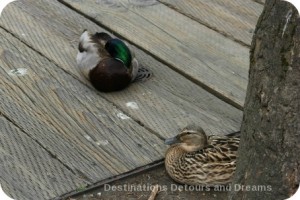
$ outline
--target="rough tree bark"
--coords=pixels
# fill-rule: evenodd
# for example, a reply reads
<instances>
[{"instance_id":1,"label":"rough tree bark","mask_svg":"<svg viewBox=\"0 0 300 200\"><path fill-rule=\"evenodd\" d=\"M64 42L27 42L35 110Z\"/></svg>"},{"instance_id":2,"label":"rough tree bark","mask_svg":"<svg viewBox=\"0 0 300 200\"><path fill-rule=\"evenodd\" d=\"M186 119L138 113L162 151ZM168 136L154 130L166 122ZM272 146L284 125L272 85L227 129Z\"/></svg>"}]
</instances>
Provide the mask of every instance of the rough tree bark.
<instances>
[{"instance_id":1,"label":"rough tree bark","mask_svg":"<svg viewBox=\"0 0 300 200\"><path fill-rule=\"evenodd\" d=\"M297 10L289 3L279 0L267 0L265 6L264 10L258 22L252 42L250 62L249 82L244 109L244 115L241 129L242 135L239 151L239 158L237 164L237 168L229 195L229 199L274 199L278 200L285 199L294 194L298 188L300 180L300 19Z\"/></svg>"}]
</instances>

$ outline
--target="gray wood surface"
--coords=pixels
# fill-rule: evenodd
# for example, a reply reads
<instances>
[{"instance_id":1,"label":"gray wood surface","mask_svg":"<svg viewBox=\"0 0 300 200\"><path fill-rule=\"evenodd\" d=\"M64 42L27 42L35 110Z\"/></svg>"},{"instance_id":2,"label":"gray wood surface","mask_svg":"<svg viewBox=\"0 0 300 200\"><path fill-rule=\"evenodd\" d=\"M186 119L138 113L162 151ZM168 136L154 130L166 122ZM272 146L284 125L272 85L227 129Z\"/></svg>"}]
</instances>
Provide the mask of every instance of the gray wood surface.
<instances>
[{"instance_id":1,"label":"gray wood surface","mask_svg":"<svg viewBox=\"0 0 300 200\"><path fill-rule=\"evenodd\" d=\"M4 118L3 116L0 116L0 172L1 186L8 195L14 197L14 199L23 200L29 200L35 197L35 199L46 199L53 198L61 194L84 186L86 182L67 168L60 162L52 156L42 147L35 141L31 138L23 131Z\"/></svg>"},{"instance_id":2,"label":"gray wood surface","mask_svg":"<svg viewBox=\"0 0 300 200\"><path fill-rule=\"evenodd\" d=\"M0 134L12 144L0 147L0 159L5 161L0 171L17 174L6 179L4 187L17 198L28 187L21 184L32 180L32 189L24 194L26 198L31 194L37 192L39 188L50 187L56 176L62 174L57 185L53 188L47 188L37 195L45 197L57 196L67 191L73 191L87 184L91 184L129 171L163 158L166 147L163 143L163 139L177 134L179 129L190 123L197 123L203 126L208 134L224 134L239 130L243 112L223 101L228 101L242 109L248 76L248 48L237 43L156 1L121 1L117 4L106 1L66 1L82 11L84 16L57 1L38 0L14 1L5 8L0 19ZM92 32L109 30L134 44L137 57L141 65L151 70L154 75L149 81L134 83L123 91L111 93L99 93L84 78L76 68L76 57L79 36L85 27ZM94 23L84 15L89 15L102 25ZM20 148L25 155L18 154ZM16 169L9 167L16 163ZM70 179L64 184L66 176ZM219 95L220 99L210 93ZM20 179L19 185L14 181ZM15 130L16 133L6 136ZM59 174L53 175L54 170ZM43 170L44 165L48 166Z\"/></svg>"},{"instance_id":3,"label":"gray wood surface","mask_svg":"<svg viewBox=\"0 0 300 200\"><path fill-rule=\"evenodd\" d=\"M137 57L142 65L152 70L154 74L153 78L146 82L142 83L134 83L124 91L106 94L102 93L98 93L98 95L108 100L118 107L127 115L140 122L147 127L163 138L176 134L178 130L187 124L192 122L202 124L205 130L209 133L226 133L238 130L243 113L220 100L203 89L136 48ZM75 58L77 53L78 39L83 29L86 28L92 32L104 30L84 17L67 8L61 4L55 1L41 1L29 0L14 3L13 6L7 8L7 14L4 14L0 21L0 25L4 27L53 62L67 73L84 83L89 84L77 70ZM139 107L135 109L131 106L132 102ZM26 27L21 25L26 23ZM77 87L73 90L79 90ZM97 93L94 89L92 92Z\"/></svg>"},{"instance_id":4,"label":"gray wood surface","mask_svg":"<svg viewBox=\"0 0 300 200\"><path fill-rule=\"evenodd\" d=\"M9 119L39 144L77 176L89 183L93 183L134 169L162 158L165 150L161 139L141 126L132 119L122 119L118 117L118 113L123 113L111 103L101 97L58 67L4 31L0 28L0 64L1 84L0 107L2 115ZM30 160L32 156L30 152L26 152L24 156ZM28 164L33 168L35 162L31 160ZM12 143L13 146L18 147L18 143ZM22 69L27 69L26 73L22 73ZM20 180L28 178L20 176ZM35 173L44 173L44 171L38 171Z\"/></svg>"},{"instance_id":5,"label":"gray wood surface","mask_svg":"<svg viewBox=\"0 0 300 200\"><path fill-rule=\"evenodd\" d=\"M181 13L188 16L193 19L215 30L220 33L249 46L250 46L255 26L264 6L251 0L209 0L183 0L158 0L161 2Z\"/></svg>"},{"instance_id":6,"label":"gray wood surface","mask_svg":"<svg viewBox=\"0 0 300 200\"><path fill-rule=\"evenodd\" d=\"M124 37L152 54L162 60L174 69L208 90L240 108L243 106L247 84L249 63L249 48L239 44L224 36L156 1L151 0L145 1L135 0L105 1L83 0L63 0L68 4L111 30L120 34Z\"/></svg>"}]
</instances>

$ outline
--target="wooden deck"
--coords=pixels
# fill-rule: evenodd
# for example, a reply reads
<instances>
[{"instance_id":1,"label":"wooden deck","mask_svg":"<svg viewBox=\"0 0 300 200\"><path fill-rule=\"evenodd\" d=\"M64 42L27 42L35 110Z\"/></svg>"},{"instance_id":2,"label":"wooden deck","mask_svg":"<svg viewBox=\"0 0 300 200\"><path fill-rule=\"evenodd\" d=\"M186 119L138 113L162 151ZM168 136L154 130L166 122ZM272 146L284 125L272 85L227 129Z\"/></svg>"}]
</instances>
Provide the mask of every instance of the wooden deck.
<instances>
[{"instance_id":1,"label":"wooden deck","mask_svg":"<svg viewBox=\"0 0 300 200\"><path fill-rule=\"evenodd\" d=\"M184 0L58 0L19 0L7 5L0 19L0 179L4 191L16 199L54 199L119 175L124 174L162 159L167 148L163 143L164 138L177 134L179 129L190 123L201 124L208 134L224 134L239 130L242 118L242 109L246 92L249 63L249 48L257 20L263 8L263 1L245 0ZM137 57L141 64L151 70L154 75L149 81L134 83L123 91L111 93L99 93L85 80L76 67L76 59L78 40L84 28L91 32L102 31L110 32L134 45Z\"/></svg>"}]
</instances>

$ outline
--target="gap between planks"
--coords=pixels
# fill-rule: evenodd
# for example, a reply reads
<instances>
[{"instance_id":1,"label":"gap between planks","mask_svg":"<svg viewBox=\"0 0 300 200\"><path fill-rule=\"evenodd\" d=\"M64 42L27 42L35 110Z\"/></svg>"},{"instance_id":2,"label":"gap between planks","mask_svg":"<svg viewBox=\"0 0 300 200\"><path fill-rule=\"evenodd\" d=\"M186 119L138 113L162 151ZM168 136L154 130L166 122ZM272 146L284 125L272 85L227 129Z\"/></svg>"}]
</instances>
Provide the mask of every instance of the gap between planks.
<instances>
[{"instance_id":1,"label":"gap between planks","mask_svg":"<svg viewBox=\"0 0 300 200\"><path fill-rule=\"evenodd\" d=\"M48 61L64 71L67 75L69 75L73 78L77 80L83 84L87 87L91 89L93 89L94 88L90 85L86 84L81 80L73 74L69 72L63 68L59 67L59 65L53 60L52 60L41 52L34 48L30 45L28 44L16 35L0 25L0 29L1 28L5 31L10 34L20 42L27 46L29 48L37 53L41 56L48 60ZM123 109L108 98L107 98L103 95L104 96L100 96L109 102L115 107L119 110L121 111L131 118L138 124L157 137L163 141L164 139L161 135L145 125L144 123L137 119L133 116L128 113L126 113ZM19 127L14 123L20 130L23 130ZM29 134L28 136L30 137Z\"/></svg>"},{"instance_id":2,"label":"gap between planks","mask_svg":"<svg viewBox=\"0 0 300 200\"><path fill-rule=\"evenodd\" d=\"M204 83L203 83L195 78L194 78L189 75L184 73L177 68L173 66L165 60L152 53L139 44L134 43L134 47L135 46L144 52L148 54L158 61L165 65L176 72L202 88L209 93L213 95L219 99L240 110L243 111L243 106L229 97L227 97L221 93L215 90ZM58 2L64 5L70 9L84 17L89 20L105 29L114 35L122 39L127 39L125 40L129 41L128 38L125 38L121 35L102 23L101 23L92 17L77 9L68 3L63 0L58 0ZM199 23L199 21L196 22L198 23L205 26L210 29L236 42L241 45L246 47L249 48L249 45L246 44L242 42L237 42L235 38L228 37L218 31L215 30L209 27L204 24ZM175 8L171 7L169 8L173 9ZM180 12L179 11L180 14L185 15Z\"/></svg>"},{"instance_id":3,"label":"gap between planks","mask_svg":"<svg viewBox=\"0 0 300 200\"><path fill-rule=\"evenodd\" d=\"M25 48L35 53L36 53L36 52L29 48L24 44L24 43L19 43L22 44L23 47L24 45L24 49ZM14 38L12 35L7 32L5 33L12 38ZM16 38L15 37L14 42L17 42L15 43L19 42L18 43L21 42ZM59 70L60 68L55 65L52 63L51 63L52 65L57 67ZM46 60L45 58L46 57L42 57L46 61L48 62L47 58ZM157 138L159 142L160 141L161 143L161 139ZM139 124L136 126L141 127ZM11 44L14 46L17 44ZM65 76L68 76L68 74L65 74ZM75 80L79 82L78 80L74 79ZM30 103L33 104L34 100L33 102ZM29 138L33 139L32 137ZM77 169L76 172L78 173ZM4 29L3 32L5 32ZM12 118L11 115L10 118ZM29 99L31 100L30 97ZM18 45L20 46L22 46L20 45Z\"/></svg>"},{"instance_id":4,"label":"gap between planks","mask_svg":"<svg viewBox=\"0 0 300 200\"><path fill-rule=\"evenodd\" d=\"M58 66L57 63L56 63L52 60L44 55L40 52L33 48L29 45L21 40L20 39L20 38L15 36L14 34L10 33L11 34L20 41L27 46L33 50L38 53L45 58L55 65ZM70 73L62 68L59 69L61 69L69 75L70 75L77 80L79 79L71 73ZM116 105L112 102L107 99L110 103L111 103L117 108L120 110L123 110L121 109ZM138 124L143 125L140 121L136 121L133 117L132 119L134 119ZM144 128L147 128L145 125ZM78 80L81 82L83 81ZM5 30L7 31L6 28ZM159 136L158 134L157 136ZM160 138L161 140L161 137Z\"/></svg>"},{"instance_id":5,"label":"gap between planks","mask_svg":"<svg viewBox=\"0 0 300 200\"><path fill-rule=\"evenodd\" d=\"M185 13L171 4L165 2L160 0L157 1L159 2L181 14L185 16L190 18L191 19L204 26L216 32L233 41L239 43L239 44L248 48L252 47L250 46L252 45L247 44L244 42L240 40L235 38L229 34L224 31L218 30L218 29L211 26L209 25L211 24L206 23L203 21L198 20L197 18L190 14Z\"/></svg>"},{"instance_id":6,"label":"gap between planks","mask_svg":"<svg viewBox=\"0 0 300 200\"><path fill-rule=\"evenodd\" d=\"M149 66L155 75L154 78L145 84L133 84L133 87L128 88L129 93L105 94L99 93L99 95L107 97L128 112L134 115L138 120L143 122L143 123L160 134L170 135L171 131L178 132L177 128L182 128L186 123L195 122L208 125L208 131L223 133L227 131L227 127L234 131L237 127L235 123L240 121L239 117L241 112L237 113L237 109L212 95L173 70L154 59L149 55L133 46L136 51L136 54L144 60L142 65ZM33 6L28 5L24 3L25 9L20 6L16 6L14 12L20 12L20 18L14 14L8 15L10 18L4 18L4 23L9 30L15 33L27 43L32 45L45 55L51 57L59 66L75 75L79 79L89 85L88 81L81 76L75 68L74 56L77 51L74 38L80 35L81 31L86 28L95 32L103 29L99 26L82 16L58 2L52 3L47 3L41 0L37 4L33 2ZM27 27L23 27L24 30L18 28L18 22L8 25L11 17L16 17L20 21L24 20L35 21L35 15L41 15L45 17L35 24L29 23L30 31ZM143 105L142 109L146 111L148 116L141 113L134 112L123 105L124 101L131 101L133 97ZM58 19L61 23L52 22L58 32L53 33L54 37L44 41L44 36L51 32L51 26L47 27L44 23L50 24L48 15L52 16L51 13L58 15ZM71 20L61 18L63 11L67 12ZM144 103L156 104L159 108L152 109ZM223 122L215 124L211 120L216 121L221 114ZM47 8L44 6L54 6L55 11L50 8L48 12L42 10ZM151 94L150 99L144 101L142 96ZM33 34L32 38L23 36L25 30L27 34ZM166 120L171 123L160 123L166 119L175 119L173 120ZM71 44L71 48L66 53L65 48ZM215 102L217 105L210 109L206 108L212 106ZM36 26L41 28L32 33ZM53 45L58 47L54 49L48 47ZM61 35L63 30L67 30L66 34ZM29 9L38 5L38 9ZM230 40L226 39L230 44L235 43ZM165 87L157 87L159 83ZM27 12L35 13L29 16ZM212 104L208 106L206 102L211 102ZM195 92L186 92L190 89ZM146 89L146 94L142 92ZM77 19L78 23L74 24ZM197 98L199 101L194 102ZM176 107L180 106L180 110ZM234 124L234 129L231 128ZM210 30L216 34L222 36ZM56 33L58 37L55 37Z\"/></svg>"},{"instance_id":7,"label":"gap between planks","mask_svg":"<svg viewBox=\"0 0 300 200\"><path fill-rule=\"evenodd\" d=\"M67 199L70 198L74 196L82 195L83 194L91 191L103 186L103 185L108 184L115 181L122 179L127 178L131 176L136 175L163 165L164 165L164 159L160 159L160 160L155 161L147 165L139 167L135 169L119 175L112 177L109 178L96 183L88 187L81 191L74 191L64 194L59 197L57 197L54 199L51 200Z\"/></svg>"},{"instance_id":8,"label":"gap between planks","mask_svg":"<svg viewBox=\"0 0 300 200\"><path fill-rule=\"evenodd\" d=\"M19 131L23 133L29 138L35 142L38 146L48 153L49 156L56 160L61 164L74 175L76 176L76 173L67 165L63 162L55 155L41 144L39 141L30 136L31 135L27 133L27 132L11 119L3 113L0 110L0 116L4 117L5 119L18 129L19 129ZM85 183L88 183L86 179L83 179L87 182Z\"/></svg>"}]
</instances>

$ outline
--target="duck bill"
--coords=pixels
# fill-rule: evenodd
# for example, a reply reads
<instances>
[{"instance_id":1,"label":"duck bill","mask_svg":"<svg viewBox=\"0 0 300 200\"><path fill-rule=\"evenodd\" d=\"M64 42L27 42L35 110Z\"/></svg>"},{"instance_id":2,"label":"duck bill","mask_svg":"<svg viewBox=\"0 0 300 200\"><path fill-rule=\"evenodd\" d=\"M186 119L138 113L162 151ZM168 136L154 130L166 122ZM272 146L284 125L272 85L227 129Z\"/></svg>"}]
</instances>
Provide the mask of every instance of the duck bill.
<instances>
[{"instance_id":1,"label":"duck bill","mask_svg":"<svg viewBox=\"0 0 300 200\"><path fill-rule=\"evenodd\" d=\"M165 139L164 143L168 145L171 145L179 142L179 141L176 136L174 137Z\"/></svg>"}]
</instances>

